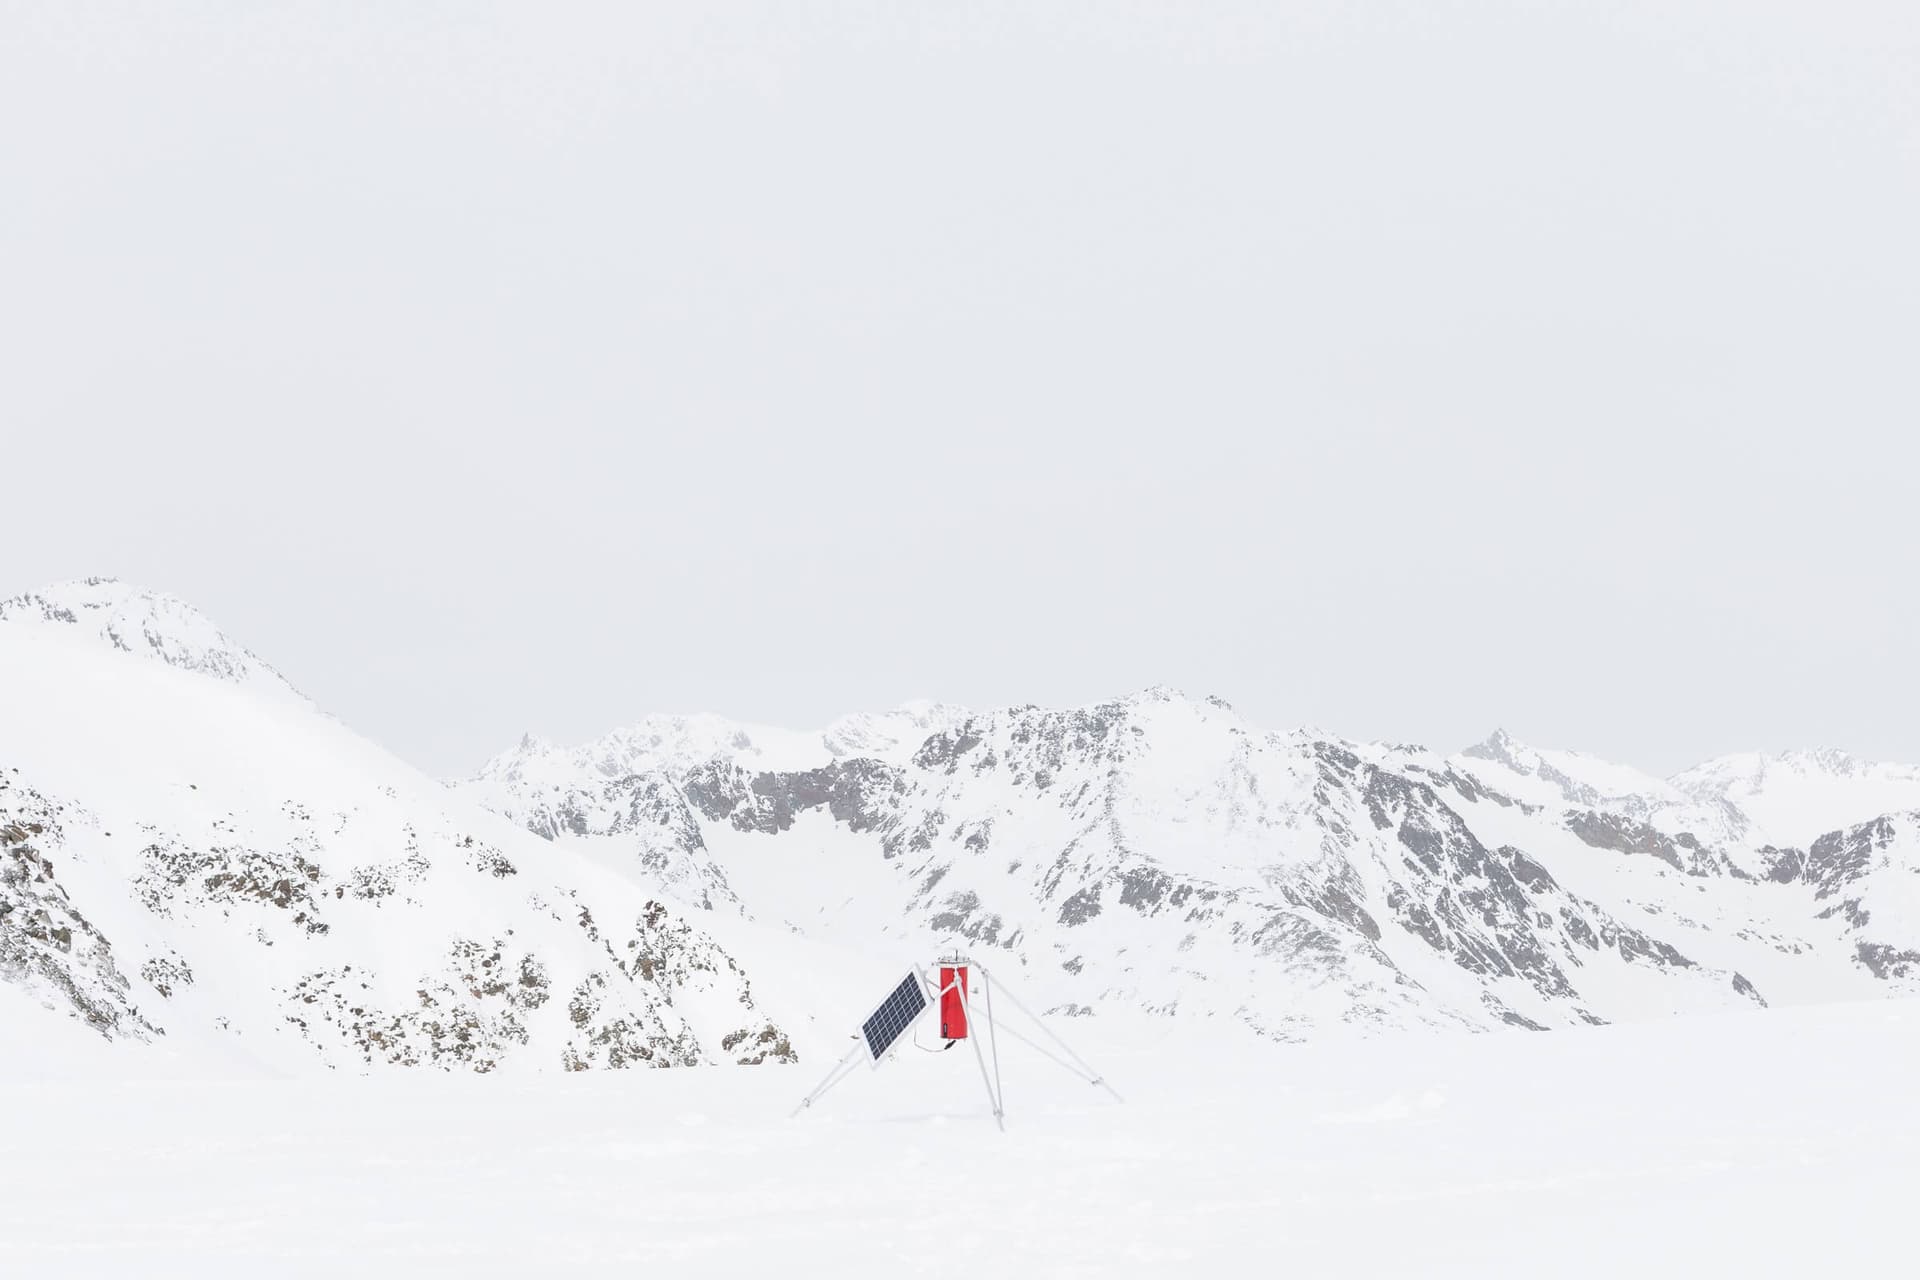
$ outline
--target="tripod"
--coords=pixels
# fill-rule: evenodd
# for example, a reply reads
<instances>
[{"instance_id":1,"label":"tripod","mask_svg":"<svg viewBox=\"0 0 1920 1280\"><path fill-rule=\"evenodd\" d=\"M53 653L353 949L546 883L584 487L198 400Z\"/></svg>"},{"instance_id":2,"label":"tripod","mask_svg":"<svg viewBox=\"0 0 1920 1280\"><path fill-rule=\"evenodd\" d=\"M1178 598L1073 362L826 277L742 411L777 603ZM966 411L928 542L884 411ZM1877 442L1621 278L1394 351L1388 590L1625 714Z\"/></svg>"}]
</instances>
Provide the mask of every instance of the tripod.
<instances>
[{"instance_id":1,"label":"tripod","mask_svg":"<svg viewBox=\"0 0 1920 1280\"><path fill-rule=\"evenodd\" d=\"M1004 1093L999 1069L998 1040L1002 1032L1021 1042L1089 1084L1104 1089L1118 1101L1125 1100L1056 1033L1003 986L1000 994L1061 1052L1056 1052L998 1021L993 1006L994 988L1000 985L985 967L958 956L944 959L937 971L914 970L912 979L879 1007L863 1026L864 1042L852 1049L800 1103L791 1115L797 1116L850 1074L864 1056L876 1067L890 1055L901 1038L934 1006L953 1009L956 1001L962 1014L960 1033L947 1038L970 1038L997 1127L1005 1131ZM969 1034L976 1025L973 997L967 978L969 968L979 976L978 991L984 1009L989 1047L983 1051L979 1036ZM944 983L934 973L950 975Z\"/></svg>"}]
</instances>

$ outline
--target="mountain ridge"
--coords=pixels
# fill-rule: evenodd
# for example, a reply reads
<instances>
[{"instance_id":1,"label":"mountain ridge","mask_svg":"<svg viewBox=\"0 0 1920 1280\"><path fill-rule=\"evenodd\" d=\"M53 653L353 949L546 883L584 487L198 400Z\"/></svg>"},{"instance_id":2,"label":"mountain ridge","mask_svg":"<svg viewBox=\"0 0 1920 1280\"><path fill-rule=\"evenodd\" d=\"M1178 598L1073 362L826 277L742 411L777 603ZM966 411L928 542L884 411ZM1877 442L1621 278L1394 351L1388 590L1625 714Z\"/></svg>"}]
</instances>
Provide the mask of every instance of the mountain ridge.
<instances>
[{"instance_id":1,"label":"mountain ridge","mask_svg":"<svg viewBox=\"0 0 1920 1280\"><path fill-rule=\"evenodd\" d=\"M238 659L204 620L158 599L82 583L112 627L43 593L0 620L0 977L43 1007L155 1054L272 1072L425 1066L473 1072L794 1060L789 1034L759 1007L755 985L732 955L657 883L615 875L455 796ZM131 615L148 619L134 645L120 623Z\"/></svg>"},{"instance_id":2,"label":"mountain ridge","mask_svg":"<svg viewBox=\"0 0 1920 1280\"><path fill-rule=\"evenodd\" d=\"M795 998L792 945L909 957L957 947L990 957L1053 1014L1221 1018L1280 1041L1400 1028L1539 1028L1905 991L1920 980L1920 907L1909 902L1920 772L1823 751L1703 762L1679 784L1591 756L1529 746L1502 730L1457 753L1252 725L1225 701L1158 686L1074 708L909 705L795 733L705 716L649 716L574 748L527 736L466 780L430 781L322 714L263 662L181 602L107 580L83 580L0 604L0 719L9 729L0 841L0 975L113 1039L236 1045L284 1070L425 1065L465 1070L791 1060L818 1010Z\"/></svg>"},{"instance_id":3,"label":"mountain ridge","mask_svg":"<svg viewBox=\"0 0 1920 1280\"><path fill-rule=\"evenodd\" d=\"M115 650L150 657L169 665L255 689L266 689L303 702L307 700L282 674L221 630L203 614L179 598L107 577L90 577L65 581L0 600L0 624L66 626Z\"/></svg>"},{"instance_id":4,"label":"mountain ridge","mask_svg":"<svg viewBox=\"0 0 1920 1280\"><path fill-rule=\"evenodd\" d=\"M1225 702L1157 687L1079 708L1012 707L967 714L901 762L873 761L855 777L844 760L802 771L761 770L721 753L683 779L708 852L737 888L742 911L772 912L790 927L842 930L849 919L832 890L759 879L757 841L800 836L792 856L811 857L848 838L866 839L875 862L898 865L902 884L867 886L889 905L865 909L861 928L891 939L1016 950L1029 968L1049 961L1105 982L1092 996L1164 1011L1195 1003L1192 980L1168 982L1076 949L1118 906L1151 918L1162 901L1183 907L1183 923L1216 927L1230 966L1248 939L1323 960L1311 985L1337 984L1343 1009L1266 1030L1307 1035L1336 1022L1535 1026L1631 1015L1635 1000L1611 977L1605 1017L1575 996L1593 977L1597 949L1629 969L1663 970L1696 995L1661 994L1660 1000L1764 1003L1738 955L1719 965L1694 958L1702 943L1659 918L1672 909L1605 886L1601 898L1567 891L1547 866L1605 854L1672 897L1662 878L1755 885L1781 855L1773 846L1740 843L1751 823L1729 803L1702 804L1664 781L1589 756L1530 748L1503 732L1451 758L1410 746L1346 742L1310 731L1266 732L1244 722ZM1158 950L1176 975L1204 929L1157 941L1111 938L1110 953ZM1813 950L1766 916L1733 923L1732 933L1794 955ZM1412 1009L1389 992L1457 985L1461 969L1480 984L1441 1009ZM1242 984L1209 1009L1254 1022L1252 990ZM1860 985L1830 974L1787 982L1858 994ZM1018 829L1003 874L980 865ZM835 862L818 876L827 886L862 875ZM1009 886L1038 857L1050 858L1040 879ZM1527 834L1509 840L1508 815L1524 815ZM1180 826L1205 828L1202 845L1181 839ZM796 913L773 902L812 891ZM1062 1011L1091 1007L1059 990ZM1068 798L1018 813L1038 795ZM1393 832L1384 847L1368 831Z\"/></svg>"}]
</instances>

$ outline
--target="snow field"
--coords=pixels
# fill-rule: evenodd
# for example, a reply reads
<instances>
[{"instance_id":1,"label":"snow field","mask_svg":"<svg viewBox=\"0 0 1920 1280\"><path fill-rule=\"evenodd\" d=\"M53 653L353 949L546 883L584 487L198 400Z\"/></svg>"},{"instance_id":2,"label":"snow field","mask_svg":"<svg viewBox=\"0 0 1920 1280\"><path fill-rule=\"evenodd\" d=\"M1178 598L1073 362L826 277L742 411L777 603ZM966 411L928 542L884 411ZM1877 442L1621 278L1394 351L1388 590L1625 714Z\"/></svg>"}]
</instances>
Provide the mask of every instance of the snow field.
<instances>
[{"instance_id":1,"label":"snow field","mask_svg":"<svg viewBox=\"0 0 1920 1280\"><path fill-rule=\"evenodd\" d=\"M1920 1047L1920 1003L1897 1001L1733 1014L1546 1034L1427 1035L1296 1047L1266 1046L1192 1022L1061 1019L1059 1029L1127 1095L1123 1106L1009 1040L1002 1044L1009 1131L994 1130L971 1052L904 1052L876 1072L862 1069L797 1121L786 1115L829 1064L491 1079L432 1074L269 1081L47 1079L15 1080L11 1122L0 1134L0 1230L11 1274L49 1276L541 1276L612 1271L703 1276L1205 1276L1796 1276L1898 1273L1908 1252L1910 1195L1920 1183L1920 1114L1909 1067Z\"/></svg>"}]
</instances>

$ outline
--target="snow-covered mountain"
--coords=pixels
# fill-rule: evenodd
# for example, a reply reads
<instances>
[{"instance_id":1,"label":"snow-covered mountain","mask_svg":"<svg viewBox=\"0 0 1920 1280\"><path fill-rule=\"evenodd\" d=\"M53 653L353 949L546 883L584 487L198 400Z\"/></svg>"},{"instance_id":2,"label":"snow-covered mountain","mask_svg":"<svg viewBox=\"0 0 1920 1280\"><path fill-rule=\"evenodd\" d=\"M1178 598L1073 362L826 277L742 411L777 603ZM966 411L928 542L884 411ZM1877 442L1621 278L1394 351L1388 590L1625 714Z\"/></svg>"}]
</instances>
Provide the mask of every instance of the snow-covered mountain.
<instances>
[{"instance_id":1,"label":"snow-covered mountain","mask_svg":"<svg viewBox=\"0 0 1920 1280\"><path fill-rule=\"evenodd\" d=\"M102 579L0 602L0 978L100 1034L289 1070L424 1065L480 1070L791 1059L825 1010L803 972L838 955L920 956L966 948L1054 1012L1215 1018L1281 1040L1401 1027L1555 1027L1689 1011L1870 996L1920 983L1920 771L1822 752L1713 761L1670 780L1499 734L1456 755L1252 726L1225 703L1158 688L1084 708L971 711L928 703L844 718L818 733L766 729L708 716L655 716L573 749L527 739L461 783L430 781L319 711L273 669L180 601Z\"/></svg>"},{"instance_id":2,"label":"snow-covered mountain","mask_svg":"<svg viewBox=\"0 0 1920 1280\"><path fill-rule=\"evenodd\" d=\"M1699 804L1720 807L1740 814L1756 841L1780 845L1806 845L1826 833L1886 813L1920 808L1920 767L1862 760L1843 751L1827 748L1777 754L1749 753L1711 759L1674 777L1671 784Z\"/></svg>"},{"instance_id":3,"label":"snow-covered mountain","mask_svg":"<svg viewBox=\"0 0 1920 1280\"><path fill-rule=\"evenodd\" d=\"M1406 1025L1555 1026L1721 1007L1861 996L1905 979L1899 930L1871 956L1802 869L1821 841L1777 845L1778 806L1768 788L1710 787L1691 773L1669 782L1582 754L1532 748L1501 732L1456 756L1342 740L1319 732L1269 733L1246 723L1224 702L1157 689L1089 708L940 714L916 749L848 755L799 734L786 767L766 767L763 732L710 723L643 775L621 776L600 744L571 753L541 748L537 776L505 755L460 789L551 839L672 866L681 881L707 887L704 904L823 939L929 950L958 946L993 958L1065 1013L1125 1008L1236 1019L1277 1038ZM1877 815L1858 806L1899 792L1835 791L1799 811L1830 814L1822 833ZM1836 774L1897 780L1898 769L1835 767Z\"/></svg>"},{"instance_id":4,"label":"snow-covered mountain","mask_svg":"<svg viewBox=\"0 0 1920 1280\"><path fill-rule=\"evenodd\" d=\"M677 783L707 761L722 757L745 768L763 771L794 771L836 759L854 757L904 763L928 736L966 718L964 710L922 701L884 713L847 715L815 734L733 722L714 715L653 715L576 748L560 748L528 733L516 747L487 763L469 786L477 795L483 792L508 804L523 795L550 792L577 784L582 776L615 779L658 773Z\"/></svg>"},{"instance_id":5,"label":"snow-covered mountain","mask_svg":"<svg viewBox=\"0 0 1920 1280\"><path fill-rule=\"evenodd\" d=\"M789 1037L759 1006L752 981L732 956L643 874L618 875L452 794L319 712L267 666L177 599L91 579L0 603L0 978L107 1035L282 1070L423 1065L484 1071L791 1059ZM33 1035L32 1027L7 1026L5 1038Z\"/></svg>"},{"instance_id":6,"label":"snow-covered mountain","mask_svg":"<svg viewBox=\"0 0 1920 1280\"><path fill-rule=\"evenodd\" d=\"M58 634L64 643L81 644L152 658L173 667L239 685L256 694L305 701L281 674L230 637L190 606L172 596L145 590L110 578L93 577L0 601L0 621L10 632L39 626Z\"/></svg>"}]
</instances>

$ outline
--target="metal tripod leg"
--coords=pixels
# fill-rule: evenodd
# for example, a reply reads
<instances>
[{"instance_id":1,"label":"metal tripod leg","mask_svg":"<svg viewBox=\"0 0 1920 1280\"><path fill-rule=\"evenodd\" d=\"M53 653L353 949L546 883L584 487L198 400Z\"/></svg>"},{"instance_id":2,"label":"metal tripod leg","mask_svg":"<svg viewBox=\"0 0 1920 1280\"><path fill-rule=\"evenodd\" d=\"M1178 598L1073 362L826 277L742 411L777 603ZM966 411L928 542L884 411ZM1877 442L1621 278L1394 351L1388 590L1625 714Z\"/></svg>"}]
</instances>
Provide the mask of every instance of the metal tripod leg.
<instances>
[{"instance_id":1,"label":"metal tripod leg","mask_svg":"<svg viewBox=\"0 0 1920 1280\"><path fill-rule=\"evenodd\" d=\"M1004 1111L1004 1089L999 1068L997 1043L1000 1029L993 1012L992 1001L992 984L986 970L980 969L981 986L985 999L987 1014L987 1026L989 1032L993 1066L993 1077L996 1092L1000 1099Z\"/></svg>"},{"instance_id":2,"label":"metal tripod leg","mask_svg":"<svg viewBox=\"0 0 1920 1280\"><path fill-rule=\"evenodd\" d=\"M989 1076L986 1060L979 1043L978 1024L973 1015L970 995L962 989L961 998L968 1024L968 1037L972 1042L997 1124L1001 1132L1005 1131L1003 1098L998 1088L997 1071ZM991 1024L991 1012L987 1018Z\"/></svg>"},{"instance_id":3,"label":"metal tripod leg","mask_svg":"<svg viewBox=\"0 0 1920 1280\"><path fill-rule=\"evenodd\" d=\"M850 1073L864 1052L864 1046L856 1045L847 1055L840 1060L821 1083L803 1099L791 1114L790 1118L796 1117Z\"/></svg>"},{"instance_id":4,"label":"metal tripod leg","mask_svg":"<svg viewBox=\"0 0 1920 1280\"><path fill-rule=\"evenodd\" d=\"M1059 1036L1010 992L1003 993L1032 1023L1070 1058L1089 1083L1104 1089L1118 1101L1124 1102L1124 1098L1092 1067ZM976 965L983 977L987 977L985 969Z\"/></svg>"}]
</instances>

